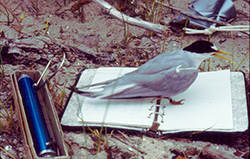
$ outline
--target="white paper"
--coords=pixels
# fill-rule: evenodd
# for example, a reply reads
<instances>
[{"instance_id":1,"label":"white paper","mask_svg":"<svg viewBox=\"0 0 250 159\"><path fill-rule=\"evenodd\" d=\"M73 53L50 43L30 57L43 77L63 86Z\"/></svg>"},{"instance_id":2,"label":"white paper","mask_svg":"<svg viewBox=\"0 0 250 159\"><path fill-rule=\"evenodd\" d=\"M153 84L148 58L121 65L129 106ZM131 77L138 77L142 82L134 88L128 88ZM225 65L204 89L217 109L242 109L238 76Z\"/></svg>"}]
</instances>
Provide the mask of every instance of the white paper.
<instances>
[{"instance_id":1,"label":"white paper","mask_svg":"<svg viewBox=\"0 0 250 159\"><path fill-rule=\"evenodd\" d=\"M210 128L213 129L233 129L231 96L230 77L230 71L216 71L214 72L209 72L199 73L198 77L192 86L186 91L176 96L172 97L175 100L185 99L182 105L173 105L167 104L165 109L164 122L160 124L159 130L202 130ZM89 98L85 98L82 108L79 121L83 120L87 123L102 123L114 125L145 127L150 128L153 121L153 114L149 119L148 116L151 112L147 109L154 103L150 103L152 98L129 99L123 100L112 100ZM99 68L92 82L92 84L101 82L118 77L128 72L135 70L137 68L121 68L114 67L110 68ZM159 123L161 119L159 116Z\"/></svg>"},{"instance_id":2,"label":"white paper","mask_svg":"<svg viewBox=\"0 0 250 159\"><path fill-rule=\"evenodd\" d=\"M106 124L133 126L145 127L149 127L152 125L153 117L147 118L151 111L147 110L154 104L149 102L153 99L152 98L130 99L121 100L121 99L116 100L100 99L90 98L86 97L83 104L81 113L81 117L80 121L84 120L84 122L89 123L100 123L104 122ZM132 71L137 68L121 68L113 67L111 68L99 68L96 73L95 77L93 79L92 84L97 83L116 78L124 74Z\"/></svg>"},{"instance_id":3,"label":"white paper","mask_svg":"<svg viewBox=\"0 0 250 159\"><path fill-rule=\"evenodd\" d=\"M223 129L233 129L232 105L231 96L230 71L225 69L224 71L204 72L200 72L195 82L190 87L187 91L173 97L172 98L176 100L186 99L183 101L184 105L167 105L165 109L164 123L159 127L159 130L186 130Z\"/></svg>"}]
</instances>

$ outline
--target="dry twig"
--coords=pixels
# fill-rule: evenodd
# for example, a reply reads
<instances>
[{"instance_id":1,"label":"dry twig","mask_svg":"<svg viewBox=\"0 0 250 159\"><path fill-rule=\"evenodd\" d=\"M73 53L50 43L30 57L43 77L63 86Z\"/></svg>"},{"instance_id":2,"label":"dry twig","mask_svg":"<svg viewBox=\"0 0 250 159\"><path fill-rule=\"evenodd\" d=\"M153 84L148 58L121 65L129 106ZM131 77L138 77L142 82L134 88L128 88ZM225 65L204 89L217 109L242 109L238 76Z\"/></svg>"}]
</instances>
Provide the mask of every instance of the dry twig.
<instances>
[{"instance_id":1,"label":"dry twig","mask_svg":"<svg viewBox=\"0 0 250 159\"><path fill-rule=\"evenodd\" d=\"M127 145L134 149L142 154L148 154L146 152L142 151L136 147L134 146L135 145L129 142L125 142L128 140L125 141L123 140L119 137L115 135L112 136L112 137Z\"/></svg>"},{"instance_id":2,"label":"dry twig","mask_svg":"<svg viewBox=\"0 0 250 159\"><path fill-rule=\"evenodd\" d=\"M13 18L10 22L9 17L7 17L8 21L8 23L7 21L8 25L14 21L15 18L19 24L20 24L19 20L13 12L12 10L7 7L4 3L0 1L0 5L6 10L6 15L7 14L6 16L10 16L8 15L7 11L8 12L13 16Z\"/></svg>"}]
</instances>

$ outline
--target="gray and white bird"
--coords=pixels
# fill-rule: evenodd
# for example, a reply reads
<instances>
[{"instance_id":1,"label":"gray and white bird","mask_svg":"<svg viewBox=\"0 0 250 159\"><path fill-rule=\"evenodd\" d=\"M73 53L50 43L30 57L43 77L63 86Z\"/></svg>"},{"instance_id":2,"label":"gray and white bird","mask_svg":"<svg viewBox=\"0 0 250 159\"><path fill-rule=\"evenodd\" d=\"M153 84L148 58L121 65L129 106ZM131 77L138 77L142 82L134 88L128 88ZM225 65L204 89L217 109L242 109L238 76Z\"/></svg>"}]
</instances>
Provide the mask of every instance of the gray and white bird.
<instances>
[{"instance_id":1,"label":"gray and white bird","mask_svg":"<svg viewBox=\"0 0 250 159\"><path fill-rule=\"evenodd\" d=\"M169 99L170 103L175 104L182 104L181 101L174 101L171 97L183 92L189 88L198 76L198 68L202 61L209 58L213 56L221 58L233 62L229 59L219 55L218 54L232 55L226 52L220 50L214 45L210 42L201 40L199 40L186 47L182 50L173 51L164 53L157 56L136 69L136 70L126 74L116 79L103 82L79 88L74 87L70 88L73 91L84 96L95 98L110 99L124 99L135 98L154 97L165 98ZM97 89L87 89L92 87Z\"/></svg>"}]
</instances>

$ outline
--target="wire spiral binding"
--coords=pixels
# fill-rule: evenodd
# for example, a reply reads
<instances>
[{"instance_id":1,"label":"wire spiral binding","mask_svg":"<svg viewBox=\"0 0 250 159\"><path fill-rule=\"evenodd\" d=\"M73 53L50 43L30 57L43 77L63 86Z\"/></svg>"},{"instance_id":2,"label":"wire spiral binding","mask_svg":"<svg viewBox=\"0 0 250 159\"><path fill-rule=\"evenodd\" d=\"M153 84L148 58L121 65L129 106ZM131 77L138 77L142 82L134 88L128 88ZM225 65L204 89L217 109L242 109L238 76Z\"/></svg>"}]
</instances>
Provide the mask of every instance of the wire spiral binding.
<instances>
[{"instance_id":1,"label":"wire spiral binding","mask_svg":"<svg viewBox=\"0 0 250 159\"><path fill-rule=\"evenodd\" d=\"M162 113L158 112L160 111L156 112L151 112L148 116L148 118L150 118L152 114L158 115L161 116L162 120L161 119L161 123L164 123L164 118L165 112L164 111L164 107L158 104L153 104L149 109L149 111L152 111L155 106L155 109L156 111L158 106L159 109L158 110L161 109L162 111Z\"/></svg>"},{"instance_id":2,"label":"wire spiral binding","mask_svg":"<svg viewBox=\"0 0 250 159\"><path fill-rule=\"evenodd\" d=\"M164 116L165 115L164 106L158 105L153 105L147 110L152 111L153 107L157 107L161 108L162 112L163 111L162 115Z\"/></svg>"},{"instance_id":3,"label":"wire spiral binding","mask_svg":"<svg viewBox=\"0 0 250 159\"><path fill-rule=\"evenodd\" d=\"M164 123L164 119L162 114L158 112L151 112L148 117L149 119L152 114L157 114L161 116L162 118L161 123Z\"/></svg>"}]
</instances>

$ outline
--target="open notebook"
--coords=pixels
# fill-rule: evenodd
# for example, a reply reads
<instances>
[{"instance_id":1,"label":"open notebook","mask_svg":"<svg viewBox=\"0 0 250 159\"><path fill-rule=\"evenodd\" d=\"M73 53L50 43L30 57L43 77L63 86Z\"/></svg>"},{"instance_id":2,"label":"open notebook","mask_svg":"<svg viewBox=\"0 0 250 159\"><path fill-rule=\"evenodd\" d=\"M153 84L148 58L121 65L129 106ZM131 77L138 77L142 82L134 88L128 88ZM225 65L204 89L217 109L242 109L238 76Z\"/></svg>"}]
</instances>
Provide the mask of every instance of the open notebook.
<instances>
[{"instance_id":1,"label":"open notebook","mask_svg":"<svg viewBox=\"0 0 250 159\"><path fill-rule=\"evenodd\" d=\"M235 96L232 90L232 73L228 70L223 71L205 72L200 72L196 80L188 90L178 95L171 97L175 100L185 99L182 105L173 105L169 104L168 100L162 100L160 105L165 105L164 109L160 108L156 110L156 100L152 103L152 98L125 99L125 100L118 99L116 100L100 99L84 97L75 93L74 92L69 101L61 122L63 126L79 126L83 125L94 126L106 126L116 128L134 129L138 130L143 129L150 129L153 123L158 123L159 127L156 128L161 131L194 131L207 129L209 131L243 131L247 129L248 121L244 81L244 76L238 72L233 76L238 76L237 81L241 77L240 87L236 88L241 90L240 93L242 95L240 101L231 96ZM80 86L97 83L111 79L116 78L137 68L111 67L105 68L93 69L85 70L78 81L77 86ZM234 106L236 106L240 104L241 112L234 113Z\"/></svg>"}]
</instances>

